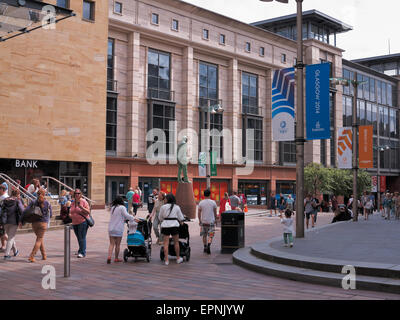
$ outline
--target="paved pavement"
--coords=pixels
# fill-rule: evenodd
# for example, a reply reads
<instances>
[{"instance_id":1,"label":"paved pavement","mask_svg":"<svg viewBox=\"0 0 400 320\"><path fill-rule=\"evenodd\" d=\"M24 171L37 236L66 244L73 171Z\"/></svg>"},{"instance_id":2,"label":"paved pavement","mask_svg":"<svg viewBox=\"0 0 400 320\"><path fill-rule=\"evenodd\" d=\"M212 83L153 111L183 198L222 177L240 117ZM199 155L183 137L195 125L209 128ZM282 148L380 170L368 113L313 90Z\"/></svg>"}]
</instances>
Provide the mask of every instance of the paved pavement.
<instances>
[{"instance_id":1,"label":"paved pavement","mask_svg":"<svg viewBox=\"0 0 400 320\"><path fill-rule=\"evenodd\" d=\"M304 239L298 239L297 244L292 248L290 248L290 253L293 254L330 259L345 260L374 263L382 263L400 265L400 257L397 253L400 247L400 239L399 235L400 229L400 220L386 220L382 218L380 214L373 214L367 221L360 216L358 222L349 221L334 225L328 228L324 228L310 233ZM271 246L275 249L287 252L280 242L275 242Z\"/></svg>"},{"instance_id":2,"label":"paved pavement","mask_svg":"<svg viewBox=\"0 0 400 320\"><path fill-rule=\"evenodd\" d=\"M35 299L39 300L80 299L131 299L160 300L169 299L208 300L225 299L229 300L266 299L276 300L281 299L399 299L398 295L356 290L348 291L338 288L310 284L261 275L232 264L231 254L220 254L220 229L218 228L211 255L204 254L197 221L189 222L192 254L191 260L179 265L172 261L169 266L163 265L159 258L159 246L153 244L152 260L149 264L144 260L135 261L131 259L126 263L106 265L108 242L107 230L109 217L109 212L105 210L96 210L92 213L96 221L95 227L88 232L87 258L81 259L71 256L71 278L63 278L63 230L48 232L45 236L45 244L48 254L48 261L37 260L34 264L27 263L27 258L32 248L35 238L33 234L21 234L16 237L21 254L11 261L0 260L0 299ZM269 239L281 235L282 228L277 217L269 217L265 215L256 215L259 211L251 209L246 219L246 245ZM44 276L41 272L44 265L51 265L56 268L56 290L44 290L41 285ZM318 216L318 225L329 223L333 215L325 213ZM78 249L75 235L71 232L72 253ZM145 211L139 211L139 215L145 217ZM125 238L120 248L125 249Z\"/></svg>"}]
</instances>

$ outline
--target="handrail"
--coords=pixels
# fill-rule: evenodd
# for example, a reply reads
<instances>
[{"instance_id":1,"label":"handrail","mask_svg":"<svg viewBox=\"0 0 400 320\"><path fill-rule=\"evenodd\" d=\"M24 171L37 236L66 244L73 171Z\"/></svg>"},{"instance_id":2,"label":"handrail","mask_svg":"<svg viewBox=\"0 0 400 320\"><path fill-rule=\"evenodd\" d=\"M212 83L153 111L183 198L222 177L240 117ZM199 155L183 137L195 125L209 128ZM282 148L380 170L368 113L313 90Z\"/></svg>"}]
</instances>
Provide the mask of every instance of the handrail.
<instances>
[{"instance_id":1,"label":"handrail","mask_svg":"<svg viewBox=\"0 0 400 320\"><path fill-rule=\"evenodd\" d=\"M24 189L24 187L19 184L14 180L7 175L3 173L0 173L0 178L1 178L10 184L15 188L20 190L20 194L21 193L27 198L30 200L34 200L36 199L31 193Z\"/></svg>"},{"instance_id":2,"label":"handrail","mask_svg":"<svg viewBox=\"0 0 400 320\"><path fill-rule=\"evenodd\" d=\"M74 191L74 189L58 180L56 178L49 176L42 176L42 179L47 179L47 181L50 179L54 181L60 185L65 187L66 188L71 191ZM83 198L89 202L90 203L90 207L93 205L91 204L96 202L87 197L82 194L82 198ZM49 184L47 183L47 188L49 188Z\"/></svg>"}]
</instances>

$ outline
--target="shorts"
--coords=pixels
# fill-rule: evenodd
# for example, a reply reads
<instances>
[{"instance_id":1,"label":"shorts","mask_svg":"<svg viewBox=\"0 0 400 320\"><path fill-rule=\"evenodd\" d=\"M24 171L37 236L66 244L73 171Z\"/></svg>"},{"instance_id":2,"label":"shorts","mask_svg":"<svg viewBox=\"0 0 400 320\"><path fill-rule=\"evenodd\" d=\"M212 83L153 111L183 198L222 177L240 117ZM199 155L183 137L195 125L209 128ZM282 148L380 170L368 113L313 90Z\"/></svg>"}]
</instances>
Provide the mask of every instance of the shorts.
<instances>
[{"instance_id":1,"label":"shorts","mask_svg":"<svg viewBox=\"0 0 400 320\"><path fill-rule=\"evenodd\" d=\"M202 236L206 235L210 237L214 237L215 231L215 225L213 224L201 224L200 235L201 236Z\"/></svg>"},{"instance_id":2,"label":"shorts","mask_svg":"<svg viewBox=\"0 0 400 320\"><path fill-rule=\"evenodd\" d=\"M310 217L313 213L314 214L313 210L312 212L306 212L305 214L307 219L310 219Z\"/></svg>"},{"instance_id":3,"label":"shorts","mask_svg":"<svg viewBox=\"0 0 400 320\"><path fill-rule=\"evenodd\" d=\"M170 236L169 235L173 236L179 234L179 227L170 227L166 228L163 228L161 229L161 233L166 236Z\"/></svg>"}]
</instances>

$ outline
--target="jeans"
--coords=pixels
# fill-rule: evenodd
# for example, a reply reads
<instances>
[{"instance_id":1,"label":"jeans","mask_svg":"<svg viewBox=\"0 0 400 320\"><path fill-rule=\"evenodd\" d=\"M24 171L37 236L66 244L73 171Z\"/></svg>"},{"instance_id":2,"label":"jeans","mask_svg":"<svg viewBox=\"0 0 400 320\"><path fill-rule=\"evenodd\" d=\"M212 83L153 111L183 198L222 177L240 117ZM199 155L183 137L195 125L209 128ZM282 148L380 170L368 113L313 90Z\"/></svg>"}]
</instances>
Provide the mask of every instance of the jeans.
<instances>
[{"instance_id":1,"label":"jeans","mask_svg":"<svg viewBox=\"0 0 400 320\"><path fill-rule=\"evenodd\" d=\"M84 221L84 222L78 225L73 225L74 232L76 236L78 241L79 247L78 253L84 255L82 256L86 256L86 238L88 227L89 227L86 221Z\"/></svg>"},{"instance_id":2,"label":"jeans","mask_svg":"<svg viewBox=\"0 0 400 320\"><path fill-rule=\"evenodd\" d=\"M292 233L284 233L283 235L284 239L284 243L287 244L293 244L293 237Z\"/></svg>"},{"instance_id":3,"label":"jeans","mask_svg":"<svg viewBox=\"0 0 400 320\"><path fill-rule=\"evenodd\" d=\"M158 213L156 213L156 214L153 221L153 229L156 236L160 241L163 241L163 235L161 234L160 233L159 229L161 224L159 220Z\"/></svg>"},{"instance_id":4,"label":"jeans","mask_svg":"<svg viewBox=\"0 0 400 320\"><path fill-rule=\"evenodd\" d=\"M17 231L18 226L17 225L7 224L4 226L6 234L8 235L8 239L6 248L5 255L7 256L11 255L10 254L12 248L14 252L14 255L17 251L15 240L15 236Z\"/></svg>"}]
</instances>

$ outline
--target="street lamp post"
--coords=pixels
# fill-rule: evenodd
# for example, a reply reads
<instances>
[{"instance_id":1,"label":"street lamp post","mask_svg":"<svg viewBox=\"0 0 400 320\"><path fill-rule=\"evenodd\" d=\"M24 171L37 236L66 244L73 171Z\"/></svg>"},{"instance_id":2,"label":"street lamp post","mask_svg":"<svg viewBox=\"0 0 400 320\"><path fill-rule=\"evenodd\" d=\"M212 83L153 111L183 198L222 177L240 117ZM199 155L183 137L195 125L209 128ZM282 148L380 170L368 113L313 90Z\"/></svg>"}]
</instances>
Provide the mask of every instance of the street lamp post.
<instances>
[{"instance_id":1,"label":"street lamp post","mask_svg":"<svg viewBox=\"0 0 400 320\"><path fill-rule=\"evenodd\" d=\"M358 128L359 126L357 112L358 88L358 86L364 84L366 81L357 81L357 72L354 72L354 76L353 80L346 79L342 78L330 78L333 83L337 85L349 86L352 84L354 92L353 98L352 115L352 156L353 178L353 204L352 202L353 210L353 221L358 221L358 202L357 191L358 187L357 183L358 169L358 150L357 146L358 138Z\"/></svg>"},{"instance_id":2,"label":"street lamp post","mask_svg":"<svg viewBox=\"0 0 400 320\"><path fill-rule=\"evenodd\" d=\"M380 181L380 153L390 149L390 147L386 145L384 146L380 146L379 144L379 140L378 141L378 145L375 149L378 151L377 168L377 209L379 213L381 213L380 208L381 204L381 200ZM379 137L377 138L379 139Z\"/></svg>"},{"instance_id":3,"label":"street lamp post","mask_svg":"<svg viewBox=\"0 0 400 320\"><path fill-rule=\"evenodd\" d=\"M303 200L304 196L304 141L305 143L304 134L304 119L303 96L304 85L303 74L304 65L303 60L303 45L302 22L302 4L303 0L296 0L297 6L297 62L296 66L297 71L296 76L296 91L297 95L296 116L296 192L296 238L304 238L304 204ZM288 3L288 0L275 0L282 3ZM274 0L259 0L265 2L270 2Z\"/></svg>"}]
</instances>

